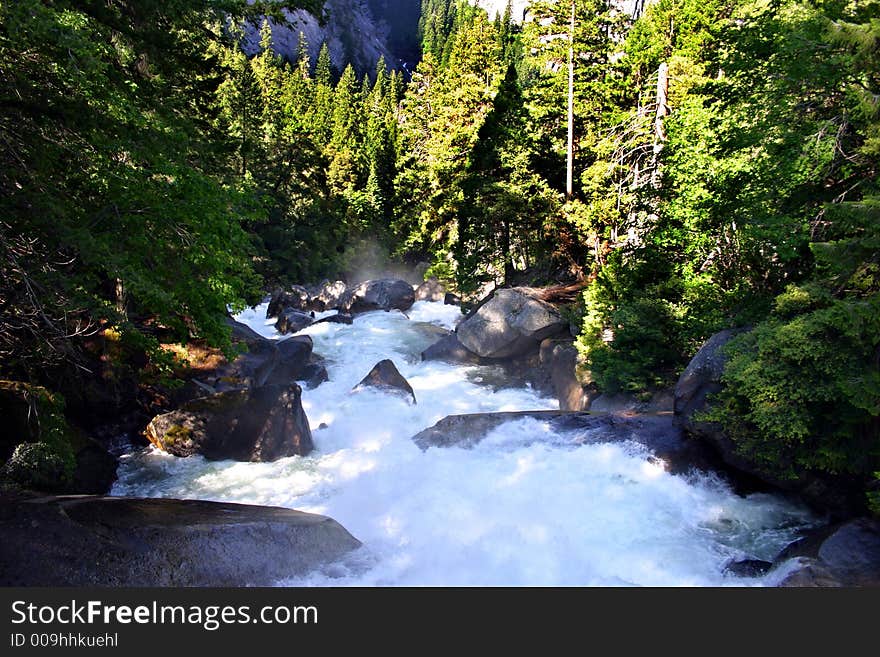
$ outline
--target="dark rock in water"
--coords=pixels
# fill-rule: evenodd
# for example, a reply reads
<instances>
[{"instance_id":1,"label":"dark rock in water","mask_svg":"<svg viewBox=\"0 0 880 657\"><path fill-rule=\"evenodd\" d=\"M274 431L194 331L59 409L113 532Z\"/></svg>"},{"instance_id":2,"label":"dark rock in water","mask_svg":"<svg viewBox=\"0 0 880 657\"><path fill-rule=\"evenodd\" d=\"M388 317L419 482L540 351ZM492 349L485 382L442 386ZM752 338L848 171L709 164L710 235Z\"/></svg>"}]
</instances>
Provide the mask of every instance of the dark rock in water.
<instances>
[{"instance_id":1,"label":"dark rock in water","mask_svg":"<svg viewBox=\"0 0 880 657\"><path fill-rule=\"evenodd\" d=\"M498 289L492 297L458 325L457 330L458 339L464 347L481 357L497 359L520 356L530 351L536 351L543 340L568 329L568 324L554 306L540 299L534 290L527 288Z\"/></svg>"},{"instance_id":2,"label":"dark rock in water","mask_svg":"<svg viewBox=\"0 0 880 657\"><path fill-rule=\"evenodd\" d=\"M319 289L315 290L311 303L312 309L321 312L337 308L347 289L346 283L340 281L330 282L325 280Z\"/></svg>"},{"instance_id":3,"label":"dark rock in water","mask_svg":"<svg viewBox=\"0 0 880 657\"><path fill-rule=\"evenodd\" d=\"M278 317L287 308L304 311L309 309L310 305L311 297L307 289L301 286L292 286L289 290L277 289L272 293L267 310L266 318Z\"/></svg>"},{"instance_id":4,"label":"dark rock in water","mask_svg":"<svg viewBox=\"0 0 880 657\"><path fill-rule=\"evenodd\" d=\"M482 440L493 430L505 423L525 419L531 419L547 423L554 432L568 436L572 445L588 444L600 442L632 441L643 445L664 461L667 470L675 474L688 472L694 469L713 472L717 464L708 448L698 441L688 439L668 414L638 415L592 414L588 412L566 412L553 410L485 413L447 416L431 427L414 436L412 440L423 450L432 447L450 447L471 448Z\"/></svg>"},{"instance_id":5,"label":"dark rock in water","mask_svg":"<svg viewBox=\"0 0 880 657\"><path fill-rule=\"evenodd\" d=\"M227 315L226 320L226 324L232 328L232 338L233 342L238 342L243 343L249 347L266 341L267 339L259 334L247 325L237 321Z\"/></svg>"},{"instance_id":6,"label":"dark rock in water","mask_svg":"<svg viewBox=\"0 0 880 657\"><path fill-rule=\"evenodd\" d=\"M442 338L437 342L429 347L421 353L421 360L425 361L434 360L438 360L458 364L472 365L487 364L489 361L478 356L463 346L460 342L456 334L452 333Z\"/></svg>"},{"instance_id":7,"label":"dark rock in water","mask_svg":"<svg viewBox=\"0 0 880 657\"><path fill-rule=\"evenodd\" d=\"M306 369L301 380L305 382L305 387L309 390L316 388L323 383L329 381L329 374L324 363L320 361L310 362Z\"/></svg>"},{"instance_id":8,"label":"dark rock in water","mask_svg":"<svg viewBox=\"0 0 880 657\"><path fill-rule=\"evenodd\" d=\"M831 571L814 560L805 559L800 562L796 569L786 575L778 584L779 587L788 588L798 587L799 588L837 588L845 585L833 576Z\"/></svg>"},{"instance_id":9,"label":"dark rock in water","mask_svg":"<svg viewBox=\"0 0 880 657\"><path fill-rule=\"evenodd\" d=\"M447 293L444 286L436 278L432 277L419 285L415 291L415 301L422 301L439 302L444 301Z\"/></svg>"},{"instance_id":10,"label":"dark rock in water","mask_svg":"<svg viewBox=\"0 0 880 657\"><path fill-rule=\"evenodd\" d=\"M314 313L307 312L290 308L285 308L278 317L275 327L278 332L284 335L297 332L312 325L315 321L314 317Z\"/></svg>"},{"instance_id":11,"label":"dark rock in water","mask_svg":"<svg viewBox=\"0 0 880 657\"><path fill-rule=\"evenodd\" d=\"M89 443L76 454L76 465L73 476L73 492L80 494L104 494L108 493L117 477L118 460L97 442L89 440Z\"/></svg>"},{"instance_id":12,"label":"dark rock in water","mask_svg":"<svg viewBox=\"0 0 880 657\"><path fill-rule=\"evenodd\" d=\"M97 497L61 498L0 501L0 586L155 587L271 586L284 578L301 575L340 558L361 544L333 519L288 509L188 500Z\"/></svg>"},{"instance_id":13,"label":"dark rock in water","mask_svg":"<svg viewBox=\"0 0 880 657\"><path fill-rule=\"evenodd\" d=\"M460 297L452 293L447 292L445 295L443 300L445 305L452 305L461 306L462 301Z\"/></svg>"},{"instance_id":14,"label":"dark rock in water","mask_svg":"<svg viewBox=\"0 0 880 657\"><path fill-rule=\"evenodd\" d=\"M397 279L378 279L364 282L353 289L346 292L339 305L341 311L350 314L354 314L376 310L391 310L395 309L405 311L413 305L415 298L412 285L403 280Z\"/></svg>"},{"instance_id":15,"label":"dark rock in water","mask_svg":"<svg viewBox=\"0 0 880 657\"><path fill-rule=\"evenodd\" d=\"M281 385L268 385L250 389L234 390L194 400L171 412L155 417L147 427L146 436L155 446L177 456L184 457L199 454L210 460L271 461L288 456L308 454L313 448L309 423L301 404L301 388L295 384L289 386Z\"/></svg>"},{"instance_id":16,"label":"dark rock in water","mask_svg":"<svg viewBox=\"0 0 880 657\"><path fill-rule=\"evenodd\" d=\"M335 323L340 324L349 325L353 324L353 319L352 315L343 313L337 313L337 314L326 317L316 321L315 324L324 323Z\"/></svg>"},{"instance_id":17,"label":"dark rock in water","mask_svg":"<svg viewBox=\"0 0 880 657\"><path fill-rule=\"evenodd\" d=\"M751 578L761 577L769 571L773 564L767 561L755 559L741 559L743 560L733 561L726 565L723 572L736 577Z\"/></svg>"},{"instance_id":18,"label":"dark rock in water","mask_svg":"<svg viewBox=\"0 0 880 657\"><path fill-rule=\"evenodd\" d=\"M360 383L352 389L352 393L366 387L371 387L380 389L403 395L411 399L413 404L417 403L413 389L406 379L401 375L394 364L391 360L386 359L377 363L374 367Z\"/></svg>"},{"instance_id":19,"label":"dark rock in water","mask_svg":"<svg viewBox=\"0 0 880 657\"><path fill-rule=\"evenodd\" d=\"M880 521L873 518L858 518L843 523L819 528L807 536L787 546L774 561L774 569L792 559L799 559L800 566L783 579L782 586L801 586L805 585L824 586L839 584L845 586L880 586Z\"/></svg>"}]
</instances>

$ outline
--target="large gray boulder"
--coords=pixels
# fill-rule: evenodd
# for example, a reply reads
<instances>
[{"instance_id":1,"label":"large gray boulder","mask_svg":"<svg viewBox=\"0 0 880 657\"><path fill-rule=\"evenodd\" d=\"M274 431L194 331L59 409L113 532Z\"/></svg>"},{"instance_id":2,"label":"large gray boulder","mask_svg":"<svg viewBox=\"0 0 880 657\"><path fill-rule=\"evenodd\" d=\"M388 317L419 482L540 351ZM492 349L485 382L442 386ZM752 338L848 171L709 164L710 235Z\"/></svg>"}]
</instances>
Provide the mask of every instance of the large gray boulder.
<instances>
[{"instance_id":1,"label":"large gray boulder","mask_svg":"<svg viewBox=\"0 0 880 657\"><path fill-rule=\"evenodd\" d=\"M456 331L460 342L465 348L481 357L497 359L515 357L537 349L542 340L568 329L568 324L554 306L538 298L537 291L527 288L510 288L496 291L493 297L483 304L472 314L460 323Z\"/></svg>"},{"instance_id":2,"label":"large gray boulder","mask_svg":"<svg viewBox=\"0 0 880 657\"><path fill-rule=\"evenodd\" d=\"M270 586L285 578L301 575L335 561L361 544L333 519L288 509L189 500L98 497L62 497L0 501L0 586L36 586L165 587Z\"/></svg>"},{"instance_id":3,"label":"large gray boulder","mask_svg":"<svg viewBox=\"0 0 880 657\"><path fill-rule=\"evenodd\" d=\"M572 445L579 445L596 443L633 441L645 446L664 462L666 468L673 473L686 473L695 468L705 471L716 471L717 460L705 445L687 438L669 415L625 415L556 411L530 411L483 413L448 416L411 438L423 450L433 447L456 447L469 449L475 446L491 432L506 423L528 419L547 423L554 432L568 437ZM535 440L544 439L544 433L538 433Z\"/></svg>"},{"instance_id":4,"label":"large gray boulder","mask_svg":"<svg viewBox=\"0 0 880 657\"><path fill-rule=\"evenodd\" d=\"M880 521L870 518L859 518L839 524L820 528L812 534L789 545L774 560L773 567L777 568L795 558L796 566L780 581L780 586L880 586Z\"/></svg>"},{"instance_id":5,"label":"large gray boulder","mask_svg":"<svg viewBox=\"0 0 880 657\"><path fill-rule=\"evenodd\" d=\"M298 310L291 308L285 308L278 316L275 326L276 330L283 335L296 333L311 325L315 322L314 313Z\"/></svg>"},{"instance_id":6,"label":"large gray boulder","mask_svg":"<svg viewBox=\"0 0 880 657\"><path fill-rule=\"evenodd\" d=\"M184 457L199 454L210 460L271 461L288 456L308 454L313 448L309 423L301 404L301 389L297 384L287 385L272 385L229 391L194 399L177 410L157 416L150 422L146 430L146 438L157 447L176 456Z\"/></svg>"},{"instance_id":7,"label":"large gray boulder","mask_svg":"<svg viewBox=\"0 0 880 657\"><path fill-rule=\"evenodd\" d=\"M373 388L389 392L404 397L413 403L417 403L414 391L408 381L404 378L391 360L385 359L376 364L368 374L351 391L356 392L365 388Z\"/></svg>"},{"instance_id":8,"label":"large gray boulder","mask_svg":"<svg viewBox=\"0 0 880 657\"><path fill-rule=\"evenodd\" d=\"M339 304L340 311L349 314L354 314L377 310L384 310L389 311L395 309L404 311L410 308L415 300L414 292L412 285L401 279L389 279L385 278L367 281L346 292Z\"/></svg>"}]
</instances>

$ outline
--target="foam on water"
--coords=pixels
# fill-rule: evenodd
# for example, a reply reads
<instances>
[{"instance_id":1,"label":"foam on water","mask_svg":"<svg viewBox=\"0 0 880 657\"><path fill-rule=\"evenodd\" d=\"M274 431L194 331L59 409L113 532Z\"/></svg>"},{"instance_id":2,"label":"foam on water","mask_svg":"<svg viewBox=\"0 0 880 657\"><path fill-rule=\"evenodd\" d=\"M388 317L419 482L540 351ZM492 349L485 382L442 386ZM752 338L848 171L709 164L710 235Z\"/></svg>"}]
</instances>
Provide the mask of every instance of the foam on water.
<instances>
[{"instance_id":1,"label":"foam on water","mask_svg":"<svg viewBox=\"0 0 880 657\"><path fill-rule=\"evenodd\" d=\"M432 448L422 452L409 438L449 414L558 408L557 403L527 388L510 387L497 370L420 361L419 353L461 318L458 308L420 301L407 314L376 312L357 317L352 326L324 323L303 330L313 338L316 352L326 358L330 381L302 395L317 450L307 457L291 457L271 463L208 462L200 457L174 458L151 448L124 457L114 495L183 497L291 507L334 517L365 545L346 560L281 585L428 585L575 586L592 585L709 586L762 584L765 580L733 578L723 575L724 564L736 557L770 559L805 526L814 521L806 510L771 495L738 496L715 476L671 476L644 448L633 443L577 444L537 420L523 419L498 427L473 449ZM414 389L419 404L373 390L349 393L377 361L390 357ZM237 317L265 336L279 339L262 305Z\"/></svg>"}]
</instances>

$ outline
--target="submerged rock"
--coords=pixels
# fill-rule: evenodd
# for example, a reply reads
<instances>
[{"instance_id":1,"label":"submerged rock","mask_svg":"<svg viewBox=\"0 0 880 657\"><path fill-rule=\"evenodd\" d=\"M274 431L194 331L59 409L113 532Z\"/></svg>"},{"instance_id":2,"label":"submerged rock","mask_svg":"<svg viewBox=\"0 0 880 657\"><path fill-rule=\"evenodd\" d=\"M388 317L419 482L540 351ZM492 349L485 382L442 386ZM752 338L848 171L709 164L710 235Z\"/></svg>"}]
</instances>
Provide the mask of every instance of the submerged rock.
<instances>
[{"instance_id":1,"label":"submerged rock","mask_svg":"<svg viewBox=\"0 0 880 657\"><path fill-rule=\"evenodd\" d=\"M349 325L353 324L353 319L352 315L343 313L337 313L337 314L326 317L316 321L315 324L326 323L331 323Z\"/></svg>"},{"instance_id":2,"label":"submerged rock","mask_svg":"<svg viewBox=\"0 0 880 657\"><path fill-rule=\"evenodd\" d=\"M515 357L538 349L541 341L568 328L568 324L553 305L539 299L531 289L527 288L498 289L493 296L459 324L457 330L458 339L464 347L481 357L497 359Z\"/></svg>"},{"instance_id":3,"label":"submerged rock","mask_svg":"<svg viewBox=\"0 0 880 657\"><path fill-rule=\"evenodd\" d=\"M267 385L256 388L228 391L196 399L183 405L180 409L155 417L147 427L146 436L156 447L176 456L184 457L199 454L210 460L271 461L284 457L296 455L304 456L313 450L313 446L309 423L301 404L301 387L294 385Z\"/></svg>"},{"instance_id":4,"label":"submerged rock","mask_svg":"<svg viewBox=\"0 0 880 657\"><path fill-rule=\"evenodd\" d=\"M663 461L667 470L673 473L685 473L695 468L706 471L713 471L717 464L708 449L697 441L689 440L673 422L671 415L636 415L594 414L587 412L570 412L549 410L468 414L448 416L414 436L412 440L423 450L433 447L449 447L472 448L485 438L490 432L508 422L529 419L546 422L553 431L568 438L572 445L578 445L605 442L631 441L644 445Z\"/></svg>"},{"instance_id":5,"label":"submerged rock","mask_svg":"<svg viewBox=\"0 0 880 657\"><path fill-rule=\"evenodd\" d=\"M340 310L348 314L354 314L376 310L398 310L405 311L413 305L415 297L412 285L401 279L377 279L367 281L348 291L338 305Z\"/></svg>"},{"instance_id":6,"label":"submerged rock","mask_svg":"<svg viewBox=\"0 0 880 657\"><path fill-rule=\"evenodd\" d=\"M275 327L278 332L284 335L292 333L296 333L309 326L315 322L314 313L311 313L291 308L285 308L278 317Z\"/></svg>"},{"instance_id":7,"label":"submerged rock","mask_svg":"<svg viewBox=\"0 0 880 657\"><path fill-rule=\"evenodd\" d=\"M392 361L388 359L385 359L376 364L370 372L361 380L359 384L352 389L352 393L364 388L371 387L407 397L413 404L417 403L414 391L409 383L400 373Z\"/></svg>"},{"instance_id":8,"label":"submerged rock","mask_svg":"<svg viewBox=\"0 0 880 657\"><path fill-rule=\"evenodd\" d=\"M475 354L463 346L454 332L443 337L438 341L421 352L421 361L437 360L457 364L473 365L482 364L488 361Z\"/></svg>"},{"instance_id":9,"label":"submerged rock","mask_svg":"<svg viewBox=\"0 0 880 657\"><path fill-rule=\"evenodd\" d=\"M311 296L308 290L302 286L294 285L288 290L277 288L271 295L266 314L266 318L279 317L284 310L288 308L303 311L310 309Z\"/></svg>"},{"instance_id":10,"label":"submerged rock","mask_svg":"<svg viewBox=\"0 0 880 657\"><path fill-rule=\"evenodd\" d=\"M339 559L361 543L331 518L288 509L189 500L98 497L62 497L0 502L0 586L110 586L114 587L205 586L270 586L285 578L300 575Z\"/></svg>"},{"instance_id":11,"label":"submerged rock","mask_svg":"<svg viewBox=\"0 0 880 657\"><path fill-rule=\"evenodd\" d=\"M880 521L870 518L859 518L839 524L819 528L807 536L787 546L774 560L773 567L777 568L795 559L796 567L781 581L780 586L880 586Z\"/></svg>"}]
</instances>

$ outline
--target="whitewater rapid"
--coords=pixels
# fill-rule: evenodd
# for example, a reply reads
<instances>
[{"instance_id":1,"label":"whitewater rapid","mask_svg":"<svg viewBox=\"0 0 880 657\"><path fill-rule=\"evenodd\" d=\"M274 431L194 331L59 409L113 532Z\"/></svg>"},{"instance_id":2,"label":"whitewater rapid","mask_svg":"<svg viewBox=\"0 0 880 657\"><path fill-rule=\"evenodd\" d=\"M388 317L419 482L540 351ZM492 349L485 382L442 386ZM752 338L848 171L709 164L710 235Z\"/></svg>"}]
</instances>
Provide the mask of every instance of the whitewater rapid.
<instances>
[{"instance_id":1,"label":"whitewater rapid","mask_svg":"<svg viewBox=\"0 0 880 657\"><path fill-rule=\"evenodd\" d=\"M177 458L147 447L124 456L112 495L189 498L289 507L333 517L364 544L346 560L305 576L282 581L278 585L356 586L709 586L773 584L775 575L744 580L724 574L724 566L734 558L772 559L801 529L817 522L806 509L773 495L738 496L720 478L703 474L671 475L642 447L634 443L574 445L537 420L519 420L499 427L473 449L431 448L423 452L409 438L449 414L558 408L558 403L529 388L513 387L497 369L421 361L418 354L461 318L457 307L419 301L409 312L373 312L357 317L352 325L322 323L301 331L314 339L314 352L326 358L330 381L302 394L316 449L308 457L292 457L269 463L211 462L199 457ZM350 391L378 361L390 357L413 387L418 403L374 390ZM265 304L236 317L268 338L281 339L265 316Z\"/></svg>"}]
</instances>

